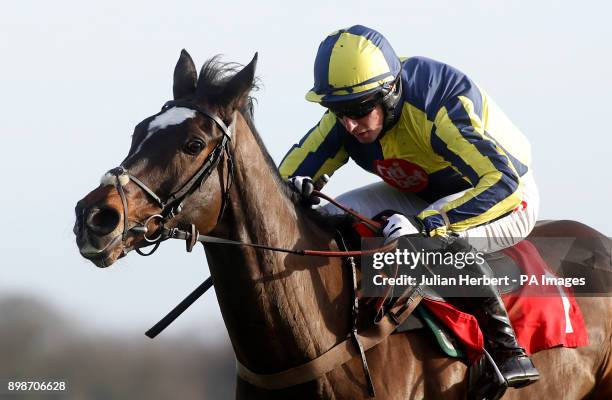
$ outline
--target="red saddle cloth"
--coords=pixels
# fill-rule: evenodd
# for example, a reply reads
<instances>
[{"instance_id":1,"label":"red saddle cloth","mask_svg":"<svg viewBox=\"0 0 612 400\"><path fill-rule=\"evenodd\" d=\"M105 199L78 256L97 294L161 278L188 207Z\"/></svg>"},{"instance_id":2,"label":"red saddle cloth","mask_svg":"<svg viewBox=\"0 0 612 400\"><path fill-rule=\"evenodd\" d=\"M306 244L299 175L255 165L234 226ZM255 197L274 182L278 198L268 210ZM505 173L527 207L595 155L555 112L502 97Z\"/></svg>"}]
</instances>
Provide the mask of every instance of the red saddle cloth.
<instances>
[{"instance_id":1,"label":"red saddle cloth","mask_svg":"<svg viewBox=\"0 0 612 400\"><path fill-rule=\"evenodd\" d=\"M543 290L545 294L534 295L534 287L525 285L519 292L502 295L505 304L519 343L530 355L542 350L560 346L573 347L588 345L588 333L579 307L570 288L559 285L546 286ZM423 298L423 304L447 327L451 330L464 345L470 363L476 361L482 353L483 337L475 317L459 310L450 304ZM554 277L534 245L527 240L523 240L516 245L503 251L521 267L524 275L532 275L540 283L543 275Z\"/></svg>"}]
</instances>

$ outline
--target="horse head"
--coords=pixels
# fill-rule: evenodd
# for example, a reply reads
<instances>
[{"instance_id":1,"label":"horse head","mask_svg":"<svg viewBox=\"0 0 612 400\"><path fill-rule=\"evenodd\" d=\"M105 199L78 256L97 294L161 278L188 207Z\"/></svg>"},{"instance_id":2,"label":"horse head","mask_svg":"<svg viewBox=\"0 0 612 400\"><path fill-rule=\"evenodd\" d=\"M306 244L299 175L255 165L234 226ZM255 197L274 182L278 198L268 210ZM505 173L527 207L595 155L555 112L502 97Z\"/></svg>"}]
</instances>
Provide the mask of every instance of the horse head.
<instances>
[{"instance_id":1,"label":"horse head","mask_svg":"<svg viewBox=\"0 0 612 400\"><path fill-rule=\"evenodd\" d=\"M234 64L225 64L220 69L216 57L204 64L198 79L194 61L184 49L174 69L173 100L166 103L159 112L142 120L135 128L128 154L118 167L112 169L103 176L100 185L77 203L74 231L80 254L99 267L107 267L133 249L138 249L158 241L162 225L169 228L194 224L199 231L205 233L214 229L222 213L231 181L232 167L229 148L239 111L250 105L249 93L253 87L257 53L248 65L241 69Z\"/></svg>"}]
</instances>

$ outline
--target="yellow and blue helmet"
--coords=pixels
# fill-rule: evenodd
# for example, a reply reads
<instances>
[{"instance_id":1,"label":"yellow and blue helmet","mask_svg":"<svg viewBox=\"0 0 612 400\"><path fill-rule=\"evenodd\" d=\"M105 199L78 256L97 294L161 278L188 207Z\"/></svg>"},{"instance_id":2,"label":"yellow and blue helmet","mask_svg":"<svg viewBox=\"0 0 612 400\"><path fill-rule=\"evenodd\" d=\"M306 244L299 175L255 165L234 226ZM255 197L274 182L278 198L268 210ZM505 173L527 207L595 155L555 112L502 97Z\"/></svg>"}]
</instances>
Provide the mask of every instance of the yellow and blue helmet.
<instances>
[{"instance_id":1,"label":"yellow and blue helmet","mask_svg":"<svg viewBox=\"0 0 612 400\"><path fill-rule=\"evenodd\" d=\"M377 92L391 85L396 81L401 69L401 62L389 43L382 34L373 29L359 25L331 33L320 45L316 57L314 67L314 86L306 95L306 100L319 103L323 105L338 102L350 102Z\"/></svg>"}]
</instances>

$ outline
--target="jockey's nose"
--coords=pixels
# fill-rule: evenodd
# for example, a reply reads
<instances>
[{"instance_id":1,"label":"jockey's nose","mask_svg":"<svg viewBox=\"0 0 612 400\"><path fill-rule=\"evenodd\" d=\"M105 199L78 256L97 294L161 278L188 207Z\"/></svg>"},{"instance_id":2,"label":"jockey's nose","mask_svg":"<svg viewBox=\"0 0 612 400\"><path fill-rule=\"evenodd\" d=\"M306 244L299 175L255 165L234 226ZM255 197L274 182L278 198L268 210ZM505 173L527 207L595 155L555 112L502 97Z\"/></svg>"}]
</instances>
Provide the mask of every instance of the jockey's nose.
<instances>
[{"instance_id":1,"label":"jockey's nose","mask_svg":"<svg viewBox=\"0 0 612 400\"><path fill-rule=\"evenodd\" d=\"M99 236L104 236L115 230L121 219L118 211L109 207L93 207L86 211L86 226L91 232Z\"/></svg>"}]
</instances>

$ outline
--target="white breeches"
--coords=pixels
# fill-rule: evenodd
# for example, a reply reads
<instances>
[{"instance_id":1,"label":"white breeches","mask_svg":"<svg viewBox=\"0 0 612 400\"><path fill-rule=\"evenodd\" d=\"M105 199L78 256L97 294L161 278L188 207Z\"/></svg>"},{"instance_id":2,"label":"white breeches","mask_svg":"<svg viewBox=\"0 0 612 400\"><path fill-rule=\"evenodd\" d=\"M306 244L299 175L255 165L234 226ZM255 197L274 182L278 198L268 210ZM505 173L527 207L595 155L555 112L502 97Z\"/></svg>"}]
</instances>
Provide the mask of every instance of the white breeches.
<instances>
[{"instance_id":1,"label":"white breeches","mask_svg":"<svg viewBox=\"0 0 612 400\"><path fill-rule=\"evenodd\" d=\"M523 206L519 206L516 210L505 216L494 221L462 231L454 233L465 238L477 249L486 253L492 252L512 246L526 237L534 227L539 213L539 192L533 175L530 170L521 178L523 185ZM393 210L406 215L416 215L426 209L434 209L438 210L446 203L463 195L464 191L444 197L429 205L412 193L402 192L383 182L377 182L342 194L336 199L341 203L367 216L372 217L382 211L387 210ZM327 212L333 214L343 212L332 205L328 204L322 207Z\"/></svg>"}]
</instances>

